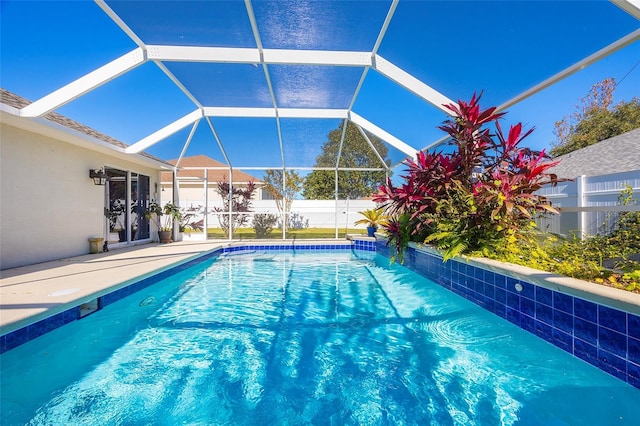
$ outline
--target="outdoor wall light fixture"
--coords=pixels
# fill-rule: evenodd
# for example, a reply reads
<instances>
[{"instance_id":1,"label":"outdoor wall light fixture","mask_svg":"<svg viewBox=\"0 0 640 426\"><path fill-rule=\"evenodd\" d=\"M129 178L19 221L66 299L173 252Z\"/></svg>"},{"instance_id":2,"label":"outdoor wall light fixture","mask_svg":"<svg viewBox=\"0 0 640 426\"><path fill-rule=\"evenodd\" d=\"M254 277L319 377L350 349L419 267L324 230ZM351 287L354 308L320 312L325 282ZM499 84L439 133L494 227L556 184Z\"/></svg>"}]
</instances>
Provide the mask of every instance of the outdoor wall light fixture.
<instances>
[{"instance_id":1,"label":"outdoor wall light fixture","mask_svg":"<svg viewBox=\"0 0 640 426\"><path fill-rule=\"evenodd\" d=\"M95 185L105 185L108 179L107 174L102 170L104 169L90 169L89 175L93 180Z\"/></svg>"}]
</instances>

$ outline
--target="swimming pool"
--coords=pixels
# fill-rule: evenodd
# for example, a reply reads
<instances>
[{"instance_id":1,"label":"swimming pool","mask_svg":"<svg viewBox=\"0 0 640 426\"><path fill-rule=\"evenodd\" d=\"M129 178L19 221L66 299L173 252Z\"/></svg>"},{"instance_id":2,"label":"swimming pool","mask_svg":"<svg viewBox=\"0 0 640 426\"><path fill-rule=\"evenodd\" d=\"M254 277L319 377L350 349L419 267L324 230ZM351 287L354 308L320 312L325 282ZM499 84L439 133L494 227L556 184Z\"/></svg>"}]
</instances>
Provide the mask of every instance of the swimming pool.
<instances>
[{"instance_id":1,"label":"swimming pool","mask_svg":"<svg viewBox=\"0 0 640 426\"><path fill-rule=\"evenodd\" d=\"M635 424L640 390L622 382L411 271L375 253L359 251L233 253L208 259L104 308L80 321L75 321L0 355L2 424L473 424Z\"/></svg>"}]
</instances>

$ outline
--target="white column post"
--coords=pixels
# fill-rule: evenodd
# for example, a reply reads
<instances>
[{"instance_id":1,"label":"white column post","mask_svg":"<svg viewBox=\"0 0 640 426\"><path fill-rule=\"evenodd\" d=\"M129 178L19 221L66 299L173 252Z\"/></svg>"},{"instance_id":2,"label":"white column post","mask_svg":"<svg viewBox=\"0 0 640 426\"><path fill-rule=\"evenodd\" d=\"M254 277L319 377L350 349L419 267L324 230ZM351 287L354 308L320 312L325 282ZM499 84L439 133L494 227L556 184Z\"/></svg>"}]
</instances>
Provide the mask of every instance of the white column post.
<instances>
[{"instance_id":1,"label":"white column post","mask_svg":"<svg viewBox=\"0 0 640 426\"><path fill-rule=\"evenodd\" d=\"M229 218L228 225L228 239L231 240L233 239L233 229L232 222L234 218L233 215L233 170L230 166L229 171L229 192L228 197L229 201L228 218Z\"/></svg>"},{"instance_id":2,"label":"white column post","mask_svg":"<svg viewBox=\"0 0 640 426\"><path fill-rule=\"evenodd\" d=\"M338 187L338 169L336 166L335 173L335 237L337 240L339 235L338 228L338 202L339 198L338 193L339 188Z\"/></svg>"},{"instance_id":3,"label":"white column post","mask_svg":"<svg viewBox=\"0 0 640 426\"><path fill-rule=\"evenodd\" d=\"M576 182L576 189L577 193L576 197L576 205L578 208L585 207L585 193L584 188L586 175L582 175L577 177ZM586 237L586 229L587 213L581 210L577 212L578 216L578 229L580 233L580 238L583 239Z\"/></svg>"},{"instance_id":4,"label":"white column post","mask_svg":"<svg viewBox=\"0 0 640 426\"><path fill-rule=\"evenodd\" d=\"M179 206L179 183L177 177L177 173L174 167L173 173L172 171L173 184L172 203L175 206ZM172 237L173 241L178 241L179 226L179 222L175 217L173 220L172 233Z\"/></svg>"},{"instance_id":5,"label":"white column post","mask_svg":"<svg viewBox=\"0 0 640 426\"><path fill-rule=\"evenodd\" d=\"M126 231L125 233L126 237L126 243L128 244L132 241L131 226L131 182L131 171L127 171L126 176L126 185L125 194L126 200L125 219Z\"/></svg>"},{"instance_id":6,"label":"white column post","mask_svg":"<svg viewBox=\"0 0 640 426\"><path fill-rule=\"evenodd\" d=\"M208 238L208 213L209 209L208 186L208 169L204 168L204 189L205 193L204 197L205 197L204 213L203 224L204 238L205 242Z\"/></svg>"},{"instance_id":7,"label":"white column post","mask_svg":"<svg viewBox=\"0 0 640 426\"><path fill-rule=\"evenodd\" d=\"M287 223L286 217L289 213L286 208L287 206L286 201L284 197L286 193L286 170L283 166L282 172L283 170L282 177L282 190L281 195L283 196L282 203L283 210L281 213L282 226L283 230L283 235L282 240L286 239Z\"/></svg>"}]
</instances>

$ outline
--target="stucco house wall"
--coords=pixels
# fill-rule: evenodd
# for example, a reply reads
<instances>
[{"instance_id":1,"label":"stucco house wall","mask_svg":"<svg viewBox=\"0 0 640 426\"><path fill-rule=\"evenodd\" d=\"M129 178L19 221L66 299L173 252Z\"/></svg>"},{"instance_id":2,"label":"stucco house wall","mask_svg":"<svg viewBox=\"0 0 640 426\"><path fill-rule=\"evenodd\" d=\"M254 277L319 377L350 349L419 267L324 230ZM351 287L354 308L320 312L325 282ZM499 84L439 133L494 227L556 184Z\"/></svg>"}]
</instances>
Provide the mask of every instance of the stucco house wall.
<instances>
[{"instance_id":1,"label":"stucco house wall","mask_svg":"<svg viewBox=\"0 0 640 426\"><path fill-rule=\"evenodd\" d=\"M181 207L204 206L204 200L208 199L210 208L223 206L222 198L217 191L217 181L230 181L229 170L211 169L207 171L207 188L205 196L205 168L225 168L224 164L205 155L196 155L182 158L180 162L180 168L177 173L179 190L178 195L178 203ZM270 197L264 198L267 191L263 189L264 183L259 178L241 170L235 170L233 174L233 181L234 187L246 187L249 181L254 182L256 189L252 199L257 200L270 199ZM163 172L161 176L161 200L163 204L174 200L173 189L173 172ZM179 161L174 159L167 162L175 165Z\"/></svg>"},{"instance_id":2,"label":"stucco house wall","mask_svg":"<svg viewBox=\"0 0 640 426\"><path fill-rule=\"evenodd\" d=\"M3 269L89 253L89 237L104 237L105 219L103 209L105 202L105 186L95 186L89 176L89 170L108 166L136 172L150 176L152 192L160 174L158 170L68 143L54 138L31 132L2 123L0 153L0 267Z\"/></svg>"},{"instance_id":3,"label":"stucco house wall","mask_svg":"<svg viewBox=\"0 0 640 426\"><path fill-rule=\"evenodd\" d=\"M150 198L158 198L161 170L171 169L171 165L146 153L126 154L124 143L54 112L36 118L22 117L19 110L31 103L25 99L0 87L0 270L90 253L89 238L108 237L109 227L104 212L106 201L106 186L95 185L89 175L89 170L107 167L149 176ZM152 224L151 235L158 235ZM145 242L141 240L120 245Z\"/></svg>"},{"instance_id":4,"label":"stucco house wall","mask_svg":"<svg viewBox=\"0 0 640 426\"><path fill-rule=\"evenodd\" d=\"M182 207L198 206L199 205L204 206L205 195L204 182L191 182L179 181L179 200L178 204ZM217 182L208 182L208 198L210 208L223 206L222 198L217 191ZM160 197L162 204L173 201L173 184L164 181L161 186L162 187ZM266 191L260 186L258 186L252 200L260 200L264 199ZM245 187L247 183L241 182L235 182L233 187Z\"/></svg>"}]
</instances>

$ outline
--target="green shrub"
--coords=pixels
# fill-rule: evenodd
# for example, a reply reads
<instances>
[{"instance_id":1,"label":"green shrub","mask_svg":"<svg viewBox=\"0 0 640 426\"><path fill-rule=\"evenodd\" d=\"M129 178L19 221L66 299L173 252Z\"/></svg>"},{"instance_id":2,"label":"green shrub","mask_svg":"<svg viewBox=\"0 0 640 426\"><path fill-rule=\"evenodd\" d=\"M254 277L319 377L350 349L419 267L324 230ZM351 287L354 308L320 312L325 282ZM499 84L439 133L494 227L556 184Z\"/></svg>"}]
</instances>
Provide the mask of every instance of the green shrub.
<instances>
[{"instance_id":1,"label":"green shrub","mask_svg":"<svg viewBox=\"0 0 640 426\"><path fill-rule=\"evenodd\" d=\"M270 235L278 221L278 216L273 214L256 214L253 219L253 227L255 231L257 238L264 238Z\"/></svg>"}]
</instances>

